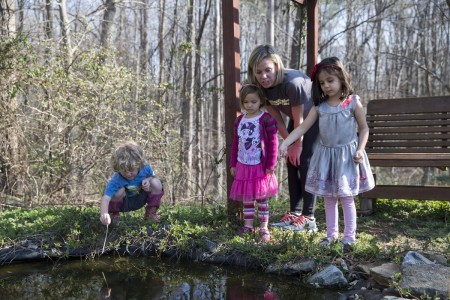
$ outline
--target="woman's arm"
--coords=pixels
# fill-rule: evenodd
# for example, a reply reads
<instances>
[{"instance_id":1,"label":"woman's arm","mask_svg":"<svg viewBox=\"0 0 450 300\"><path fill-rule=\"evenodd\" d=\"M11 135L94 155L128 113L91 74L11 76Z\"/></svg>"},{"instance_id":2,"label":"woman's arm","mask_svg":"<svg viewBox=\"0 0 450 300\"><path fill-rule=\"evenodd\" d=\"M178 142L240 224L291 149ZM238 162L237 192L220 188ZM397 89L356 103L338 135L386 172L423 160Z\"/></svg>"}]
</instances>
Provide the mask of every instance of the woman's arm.
<instances>
[{"instance_id":1,"label":"woman's arm","mask_svg":"<svg viewBox=\"0 0 450 300\"><path fill-rule=\"evenodd\" d=\"M267 111L277 122L278 132L283 139L287 137L289 133L283 119L281 114L279 110L274 107L270 105L267 105L266 107Z\"/></svg>"},{"instance_id":2,"label":"woman's arm","mask_svg":"<svg viewBox=\"0 0 450 300\"><path fill-rule=\"evenodd\" d=\"M302 150L302 146L303 134L298 138L297 138L293 146L288 148L287 157L287 158L292 165L296 166L300 165L300 157ZM302 104L303 105L292 106L291 109L291 113L293 117L293 121L294 129L297 128L303 123L303 117L304 105Z\"/></svg>"},{"instance_id":3,"label":"woman's arm","mask_svg":"<svg viewBox=\"0 0 450 300\"><path fill-rule=\"evenodd\" d=\"M289 135L282 143L280 147L280 154L284 156L288 153L288 147L293 143L301 138L310 128L316 121L318 117L318 115L317 111L315 107L312 107L306 119L296 128L292 131Z\"/></svg>"}]
</instances>

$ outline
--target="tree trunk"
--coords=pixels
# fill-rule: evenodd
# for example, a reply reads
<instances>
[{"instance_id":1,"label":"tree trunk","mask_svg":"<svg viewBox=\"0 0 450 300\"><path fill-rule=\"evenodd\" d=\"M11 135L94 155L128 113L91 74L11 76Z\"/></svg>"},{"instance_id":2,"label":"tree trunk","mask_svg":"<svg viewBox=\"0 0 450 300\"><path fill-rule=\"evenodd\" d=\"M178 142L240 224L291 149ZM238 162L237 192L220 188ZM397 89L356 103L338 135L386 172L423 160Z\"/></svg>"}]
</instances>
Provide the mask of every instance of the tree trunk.
<instances>
[{"instance_id":1,"label":"tree trunk","mask_svg":"<svg viewBox=\"0 0 450 300\"><path fill-rule=\"evenodd\" d=\"M8 74L0 76L0 117L2 121L2 133L0 136L0 200L3 194L8 195L17 195L26 197L25 192L26 158L26 144L24 140L23 131L17 117L19 110L19 102L17 98L12 92L13 86L17 84L17 80L16 73L21 70L13 71ZM15 23L15 2L11 0L0 0L0 30L2 38L2 46L8 43L15 44L14 38L16 34ZM14 56L14 53L6 53L2 51L2 56L7 57ZM13 46L6 46L7 51L15 51Z\"/></svg>"},{"instance_id":2,"label":"tree trunk","mask_svg":"<svg viewBox=\"0 0 450 300\"><path fill-rule=\"evenodd\" d=\"M0 34L4 36L14 36L16 32L15 23L16 23L14 11L15 11L15 1L11 0L0 0L0 26L1 31Z\"/></svg>"},{"instance_id":3,"label":"tree trunk","mask_svg":"<svg viewBox=\"0 0 450 300\"><path fill-rule=\"evenodd\" d=\"M158 1L159 11L159 22L158 27L159 25L158 33L159 65L159 82L162 83L166 82L165 73L165 44L164 40L165 28L165 5L166 1L164 0L160 0ZM158 99L162 97L162 93L160 89L158 92Z\"/></svg>"},{"instance_id":4,"label":"tree trunk","mask_svg":"<svg viewBox=\"0 0 450 300\"><path fill-rule=\"evenodd\" d=\"M267 17L266 24L266 43L273 45L275 41L274 34L275 15L274 10L274 0L267 0L267 10L266 19Z\"/></svg>"},{"instance_id":5,"label":"tree trunk","mask_svg":"<svg viewBox=\"0 0 450 300\"><path fill-rule=\"evenodd\" d=\"M193 115L192 113L194 100L194 58L192 52L194 48L191 46L195 44L194 38L195 36L194 8L195 4L195 0L189 0L187 10L187 26L186 39L189 44L186 49L187 53L184 59L184 71L182 93L182 112L183 124L180 129L180 135L183 141L183 148L185 171L186 169L185 186L184 191L186 191L187 196L190 196L191 188L192 184L193 150L192 146L194 130Z\"/></svg>"},{"instance_id":6,"label":"tree trunk","mask_svg":"<svg viewBox=\"0 0 450 300\"><path fill-rule=\"evenodd\" d=\"M221 71L220 66L221 56L222 58L220 31L220 26L221 22L220 17L220 0L215 0L214 6L215 10L214 27L215 36L213 42L213 47L215 55L213 57L213 69L215 77L213 83L214 88L212 94L212 136L211 134L212 143L208 143L213 146L212 151L215 165L214 168L214 189L218 194L219 199L223 199L223 194L222 183L224 179L222 170L224 153L223 134L223 128L221 127L222 121L222 105L220 105L221 98L220 96L218 87L222 86L223 82L219 75ZM224 168L227 168L226 163Z\"/></svg>"},{"instance_id":7,"label":"tree trunk","mask_svg":"<svg viewBox=\"0 0 450 300\"><path fill-rule=\"evenodd\" d=\"M143 0L142 7L140 10L140 31L139 29L140 37L140 55L141 59L140 64L140 70L141 74L145 75L147 74L148 58L148 37L147 39L148 15L147 4L148 0Z\"/></svg>"},{"instance_id":8,"label":"tree trunk","mask_svg":"<svg viewBox=\"0 0 450 300\"><path fill-rule=\"evenodd\" d=\"M382 48L382 19L381 12L383 9L383 3L378 1L375 1L374 3L376 14L378 18L375 24L375 45L374 68L374 77L373 75L374 84L373 82L374 92L375 98L379 98L379 85L381 82L380 83L378 73L380 56L380 52Z\"/></svg>"},{"instance_id":9,"label":"tree trunk","mask_svg":"<svg viewBox=\"0 0 450 300\"><path fill-rule=\"evenodd\" d=\"M202 54L201 44L206 25L211 9L211 0L206 0L204 5L205 9L201 17L200 24L197 36L195 40L195 70L194 74L195 82L195 93L196 113L195 140L194 144L196 148L195 155L195 160L197 163L195 169L196 175L197 189L196 193L198 197L204 198L204 193L207 187L206 172L206 162L204 154L206 152L206 148L204 144L204 115L205 107L203 99L204 97L204 93L202 89L201 66L202 68L201 52Z\"/></svg>"},{"instance_id":10,"label":"tree trunk","mask_svg":"<svg viewBox=\"0 0 450 300\"><path fill-rule=\"evenodd\" d=\"M58 0L60 19L60 23L62 39L62 52L65 53L65 57L64 57L67 69L71 64L72 58L72 56L71 35L69 19L68 20L67 11L66 0Z\"/></svg>"},{"instance_id":11,"label":"tree trunk","mask_svg":"<svg viewBox=\"0 0 450 300\"><path fill-rule=\"evenodd\" d=\"M18 9L18 19L16 23L17 32L20 34L23 33L24 19L25 1L26 0L19 0L17 1Z\"/></svg>"},{"instance_id":12,"label":"tree trunk","mask_svg":"<svg viewBox=\"0 0 450 300\"><path fill-rule=\"evenodd\" d=\"M45 0L45 16L44 29L46 38L50 41L53 37L53 21L52 4L52 0Z\"/></svg>"},{"instance_id":13,"label":"tree trunk","mask_svg":"<svg viewBox=\"0 0 450 300\"><path fill-rule=\"evenodd\" d=\"M101 26L100 43L101 47L109 49L110 47L111 49L112 42L112 38L114 25L114 21L116 10L116 0L105 0L104 5L105 9Z\"/></svg>"}]
</instances>

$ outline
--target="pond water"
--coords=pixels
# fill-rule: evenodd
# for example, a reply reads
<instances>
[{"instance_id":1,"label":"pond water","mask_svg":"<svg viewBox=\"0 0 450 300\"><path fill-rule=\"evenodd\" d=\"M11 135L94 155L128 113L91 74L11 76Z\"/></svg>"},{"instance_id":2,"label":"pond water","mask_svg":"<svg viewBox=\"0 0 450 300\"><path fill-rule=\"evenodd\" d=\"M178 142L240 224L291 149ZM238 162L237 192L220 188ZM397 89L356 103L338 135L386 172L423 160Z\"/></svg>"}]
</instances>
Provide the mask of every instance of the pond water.
<instances>
[{"instance_id":1,"label":"pond water","mask_svg":"<svg viewBox=\"0 0 450 300\"><path fill-rule=\"evenodd\" d=\"M46 262L19 264L0 267L0 300L16 299L140 299L282 299L323 300L346 299L338 291L321 289L311 289L300 283L299 277L267 274L261 271L247 270L236 267L222 266L193 262L173 262L150 257L141 258L131 257L103 257L95 260L76 260L55 262Z\"/></svg>"}]
</instances>

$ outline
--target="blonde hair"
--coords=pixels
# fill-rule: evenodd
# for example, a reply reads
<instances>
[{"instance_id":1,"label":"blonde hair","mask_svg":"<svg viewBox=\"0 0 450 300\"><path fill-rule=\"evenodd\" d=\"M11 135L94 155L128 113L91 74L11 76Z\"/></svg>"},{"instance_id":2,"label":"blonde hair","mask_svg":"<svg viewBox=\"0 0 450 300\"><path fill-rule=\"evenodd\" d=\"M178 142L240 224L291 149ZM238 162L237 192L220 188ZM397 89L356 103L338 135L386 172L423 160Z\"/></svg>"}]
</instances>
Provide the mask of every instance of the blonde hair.
<instances>
[{"instance_id":1,"label":"blonde hair","mask_svg":"<svg viewBox=\"0 0 450 300\"><path fill-rule=\"evenodd\" d=\"M249 59L248 65L247 76L251 83L260 85L259 84L256 78L256 74L255 74L257 67L264 59L268 59L272 61L276 68L275 72L276 74L276 78L274 84L275 85L281 84L283 81L284 73L285 69L282 61L280 56L272 45L267 44L263 45L258 45L252 52Z\"/></svg>"},{"instance_id":2,"label":"blonde hair","mask_svg":"<svg viewBox=\"0 0 450 300\"><path fill-rule=\"evenodd\" d=\"M134 169L139 169L143 168L146 163L146 160L141 149L137 143L133 141L127 141L118 145L114 151L111 157L111 165L115 172L125 172L130 171Z\"/></svg>"}]
</instances>

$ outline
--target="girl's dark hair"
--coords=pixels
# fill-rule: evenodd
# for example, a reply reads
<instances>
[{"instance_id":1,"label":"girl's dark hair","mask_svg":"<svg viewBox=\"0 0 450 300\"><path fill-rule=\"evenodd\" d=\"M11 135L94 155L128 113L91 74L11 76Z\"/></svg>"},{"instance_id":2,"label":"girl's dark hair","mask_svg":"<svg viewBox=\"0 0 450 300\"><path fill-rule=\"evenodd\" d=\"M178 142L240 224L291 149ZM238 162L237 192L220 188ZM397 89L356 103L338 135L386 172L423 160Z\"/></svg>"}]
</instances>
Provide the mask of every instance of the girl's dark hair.
<instances>
[{"instance_id":1,"label":"girl's dark hair","mask_svg":"<svg viewBox=\"0 0 450 300\"><path fill-rule=\"evenodd\" d=\"M243 103L245 99L248 94L254 94L254 93L258 94L259 98L260 98L261 102L260 108L264 106L266 103L266 98L264 93L260 87L254 84L244 83L243 83L239 91L240 93L240 101L241 107L243 107Z\"/></svg>"},{"instance_id":2,"label":"girl's dark hair","mask_svg":"<svg viewBox=\"0 0 450 300\"><path fill-rule=\"evenodd\" d=\"M348 73L344 67L341 61L336 57L329 57L324 59L319 63L314 66L311 76L312 84L312 88L311 92L313 101L316 106L322 102L326 101L327 97L322 90L318 81L318 76L321 72L325 71L329 74L337 76L341 82L342 96L340 97L341 101L345 100L349 95L353 94L353 89L351 83L350 77Z\"/></svg>"}]
</instances>

